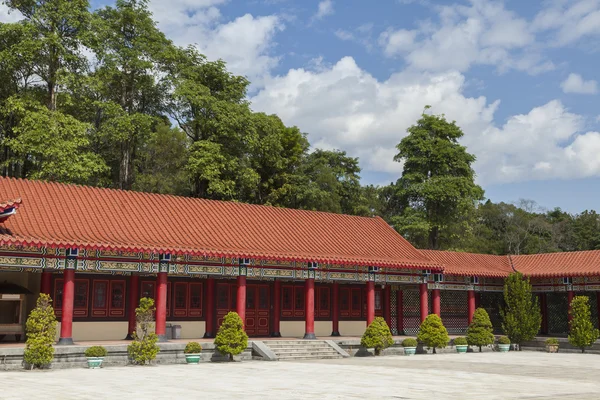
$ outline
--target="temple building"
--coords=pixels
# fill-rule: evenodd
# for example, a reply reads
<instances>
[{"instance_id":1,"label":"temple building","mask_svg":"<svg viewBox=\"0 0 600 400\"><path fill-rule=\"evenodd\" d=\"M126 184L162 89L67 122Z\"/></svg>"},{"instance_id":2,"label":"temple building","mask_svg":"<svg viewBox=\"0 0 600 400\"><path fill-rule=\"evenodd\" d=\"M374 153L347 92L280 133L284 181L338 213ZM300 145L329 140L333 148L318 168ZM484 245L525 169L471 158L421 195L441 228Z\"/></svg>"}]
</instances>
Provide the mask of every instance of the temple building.
<instances>
[{"instance_id":1,"label":"temple building","mask_svg":"<svg viewBox=\"0 0 600 400\"><path fill-rule=\"evenodd\" d=\"M0 341L22 340L24 323L40 292L50 294L59 322L59 344L69 344L79 340L119 340L128 337L135 328L135 309L141 296L156 300L156 333L166 341L168 324L181 325L181 338L213 338L226 312L235 311L243 318L248 335L258 337L274 336L314 338L318 336L360 336L375 316L383 316L395 335L415 335L422 320L431 312L440 315L450 334L464 334L476 307L485 307L498 330L504 277L517 270L530 277L542 309L542 333L562 334L568 331L568 306L574 294L590 295L594 322L597 327L600 283L600 251L511 256L499 256L416 249L382 219L200 199L7 178L0 178Z\"/></svg>"}]
</instances>

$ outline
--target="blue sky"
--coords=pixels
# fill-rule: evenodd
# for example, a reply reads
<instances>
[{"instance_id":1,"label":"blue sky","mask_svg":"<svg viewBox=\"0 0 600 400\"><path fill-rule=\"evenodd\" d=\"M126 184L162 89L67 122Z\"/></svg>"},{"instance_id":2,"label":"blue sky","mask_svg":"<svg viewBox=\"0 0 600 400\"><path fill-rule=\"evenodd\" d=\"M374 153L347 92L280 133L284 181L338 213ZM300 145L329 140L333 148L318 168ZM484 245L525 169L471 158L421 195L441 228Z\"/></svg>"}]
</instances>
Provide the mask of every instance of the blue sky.
<instances>
[{"instance_id":1,"label":"blue sky","mask_svg":"<svg viewBox=\"0 0 600 400\"><path fill-rule=\"evenodd\" d=\"M250 97L255 110L278 114L286 124L300 126L315 147L344 150L360 159L364 183L385 184L397 179L403 166L392 161L396 145L406 134L406 128L416 121L427 103L434 113L444 113L449 119L456 120L466 134L462 142L478 159L474 166L480 183L491 200L512 202L522 198L533 199L546 208L560 207L571 212L600 208L595 199L600 197L600 112L598 98L600 74L600 0L497 1L493 0L437 1L429 0L178 0L166 1L153 0L149 4L161 28L179 45L195 44L210 58L223 58L233 72L248 76L253 81ZM13 19L1 6L0 21ZM108 3L95 1L93 8Z\"/></svg>"}]
</instances>

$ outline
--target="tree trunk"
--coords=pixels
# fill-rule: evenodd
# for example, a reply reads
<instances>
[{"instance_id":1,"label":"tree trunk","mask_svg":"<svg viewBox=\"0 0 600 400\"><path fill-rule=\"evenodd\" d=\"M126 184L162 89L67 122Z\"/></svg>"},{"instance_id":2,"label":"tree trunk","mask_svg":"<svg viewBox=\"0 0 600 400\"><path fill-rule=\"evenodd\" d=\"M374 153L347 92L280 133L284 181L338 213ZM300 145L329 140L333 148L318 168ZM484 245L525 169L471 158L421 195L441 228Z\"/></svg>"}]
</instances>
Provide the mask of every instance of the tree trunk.
<instances>
[{"instance_id":1,"label":"tree trunk","mask_svg":"<svg viewBox=\"0 0 600 400\"><path fill-rule=\"evenodd\" d=\"M437 250L439 247L439 229L437 226L433 226L429 233L428 245L429 249L433 250Z\"/></svg>"},{"instance_id":2,"label":"tree trunk","mask_svg":"<svg viewBox=\"0 0 600 400\"><path fill-rule=\"evenodd\" d=\"M119 188L125 190L131 190L131 153L130 146L128 142L121 144L121 156L119 172Z\"/></svg>"}]
</instances>

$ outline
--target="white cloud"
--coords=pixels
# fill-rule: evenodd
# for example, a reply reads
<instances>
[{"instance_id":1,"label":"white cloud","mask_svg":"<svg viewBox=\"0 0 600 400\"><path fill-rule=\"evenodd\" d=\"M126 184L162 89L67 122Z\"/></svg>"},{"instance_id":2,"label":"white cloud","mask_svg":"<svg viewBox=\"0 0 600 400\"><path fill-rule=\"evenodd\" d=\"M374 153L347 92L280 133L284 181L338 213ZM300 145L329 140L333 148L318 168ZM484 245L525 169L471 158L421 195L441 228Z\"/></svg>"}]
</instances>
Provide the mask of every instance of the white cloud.
<instances>
[{"instance_id":1,"label":"white cloud","mask_svg":"<svg viewBox=\"0 0 600 400\"><path fill-rule=\"evenodd\" d=\"M597 83L595 80L591 80L585 81L580 74L571 73L566 80L561 83L561 87L564 93L592 94L598 93Z\"/></svg>"},{"instance_id":2,"label":"white cloud","mask_svg":"<svg viewBox=\"0 0 600 400\"><path fill-rule=\"evenodd\" d=\"M494 124L494 114L500 105L499 101L489 102L484 96L473 98L464 95L465 77L459 72L421 73L408 70L394 74L384 81L378 80L358 66L353 58L346 56L333 65L321 66L317 70L293 69L284 75L267 79L265 88L251 99L254 110L278 114L286 124L298 126L309 134L309 139L315 147L344 149L352 156L360 157L361 165L365 171L401 174L402 165L393 161L396 145L406 134L406 129L417 121L425 105L431 105L434 113L447 115L449 119L455 120L465 133L462 143L478 157L475 166L479 182L487 184L504 182L600 176L600 162L597 155L600 150L600 133L594 132L583 133L584 118L567 110L560 101L554 100L533 109L526 114L511 116L502 127Z\"/></svg>"},{"instance_id":3,"label":"white cloud","mask_svg":"<svg viewBox=\"0 0 600 400\"><path fill-rule=\"evenodd\" d=\"M556 0L548 4L548 6L538 13L533 21L532 26L534 30L542 32L547 30L552 34L551 45L560 46L571 44L583 38L600 34L600 0L574 0L570 1Z\"/></svg>"},{"instance_id":4,"label":"white cloud","mask_svg":"<svg viewBox=\"0 0 600 400\"><path fill-rule=\"evenodd\" d=\"M340 40L349 41L355 40L355 37L353 33L349 31L342 29L337 29L334 33L336 37L338 37Z\"/></svg>"},{"instance_id":5,"label":"white cloud","mask_svg":"<svg viewBox=\"0 0 600 400\"><path fill-rule=\"evenodd\" d=\"M470 6L456 5L435 7L440 22L421 21L418 28L410 30L404 29L389 29L380 35L380 43L387 57L402 56L412 68L419 70L440 71L451 69L466 71L474 64L494 65L501 71L512 69L522 70L534 74L553 69L554 65L542 56L540 50L535 47L535 35L531 32L528 21L505 8L502 2L487 0L471 0Z\"/></svg>"},{"instance_id":6,"label":"white cloud","mask_svg":"<svg viewBox=\"0 0 600 400\"><path fill-rule=\"evenodd\" d=\"M10 23L17 22L23 18L22 14L18 11L9 9L3 2L0 2L0 23Z\"/></svg>"},{"instance_id":7,"label":"white cloud","mask_svg":"<svg viewBox=\"0 0 600 400\"><path fill-rule=\"evenodd\" d=\"M334 12L334 5L332 0L322 0L318 5L318 9L315 15L314 14L314 19L322 19L327 16L332 15Z\"/></svg>"},{"instance_id":8,"label":"white cloud","mask_svg":"<svg viewBox=\"0 0 600 400\"><path fill-rule=\"evenodd\" d=\"M275 35L285 27L277 15L257 16L247 14L229 21L223 19L218 7L228 0L174 0L167 2L155 0L149 5L161 29L179 45L195 44L209 59L216 59L221 58L227 62L229 70L237 74L248 76L255 86L259 86L263 80L279 62L279 57L272 54Z\"/></svg>"}]
</instances>

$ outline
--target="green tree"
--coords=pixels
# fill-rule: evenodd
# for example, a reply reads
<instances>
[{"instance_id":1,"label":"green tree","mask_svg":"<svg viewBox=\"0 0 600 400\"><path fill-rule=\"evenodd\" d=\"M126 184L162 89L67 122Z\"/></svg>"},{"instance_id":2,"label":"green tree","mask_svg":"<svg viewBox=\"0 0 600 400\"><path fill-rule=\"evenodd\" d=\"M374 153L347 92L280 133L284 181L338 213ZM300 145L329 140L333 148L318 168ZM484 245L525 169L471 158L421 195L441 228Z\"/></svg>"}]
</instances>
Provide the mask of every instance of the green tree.
<instances>
[{"instance_id":1,"label":"green tree","mask_svg":"<svg viewBox=\"0 0 600 400\"><path fill-rule=\"evenodd\" d=\"M570 330L568 338L570 344L581 349L582 353L585 351L585 347L592 346L598 338L600 333L598 329L595 329L591 320L591 313L589 303L589 298L586 296L575 296L572 301L571 304L570 314L572 318L570 322Z\"/></svg>"},{"instance_id":2,"label":"green tree","mask_svg":"<svg viewBox=\"0 0 600 400\"><path fill-rule=\"evenodd\" d=\"M431 314L422 322L416 339L421 342L426 346L433 349L433 353L436 354L436 348L445 348L450 340L448 333L440 317L435 314Z\"/></svg>"},{"instance_id":3,"label":"green tree","mask_svg":"<svg viewBox=\"0 0 600 400\"><path fill-rule=\"evenodd\" d=\"M402 176L396 184L400 201L404 206L402 210L397 210L402 214L410 211L411 215L409 220L420 219L419 230L424 223L427 227L427 247L431 249L440 249L440 239L449 234L453 225L461 223L472 215L478 201L483 199L483 189L474 183L475 174L472 167L476 157L467 152L465 148L457 142L464 134L454 122L449 122L442 116L423 114L417 123L408 129L408 135L397 145L398 153L393 160L404 163ZM404 233L403 226L398 226L400 233Z\"/></svg>"},{"instance_id":4,"label":"green tree","mask_svg":"<svg viewBox=\"0 0 600 400\"><path fill-rule=\"evenodd\" d=\"M151 135L153 125L166 109L167 86L163 70L164 59L175 51L175 47L157 27L148 8L148 0L117 0L114 7L108 6L94 11L91 32L87 39L88 44L92 49L96 58L96 64L92 76L98 97L91 107L96 111L90 116L94 119L100 140L106 141L107 158L113 170L113 179L117 187L124 189L131 189L134 182L134 169L138 148L144 145Z\"/></svg>"},{"instance_id":5,"label":"green tree","mask_svg":"<svg viewBox=\"0 0 600 400\"><path fill-rule=\"evenodd\" d=\"M495 339L493 332L493 327L487 311L482 308L477 308L473 315L473 319L467 330L467 341L470 346L478 346L481 353L482 347L493 344Z\"/></svg>"},{"instance_id":6,"label":"green tree","mask_svg":"<svg viewBox=\"0 0 600 400\"><path fill-rule=\"evenodd\" d=\"M88 0L5 0L4 2L9 8L17 10L23 15L25 19L20 23L26 26L30 36L24 38L12 49L18 54L32 56L32 73L41 79L45 87L47 108L53 111L57 109L57 100L58 88L65 76L74 73L78 73L85 67L86 61L81 51L82 47L82 37L88 32L90 19L89 4Z\"/></svg>"},{"instance_id":7,"label":"green tree","mask_svg":"<svg viewBox=\"0 0 600 400\"><path fill-rule=\"evenodd\" d=\"M133 340L127 349L130 360L135 364L144 365L155 359L161 349L157 346L158 337L154 332L154 315L155 309L154 304L154 300L150 298L140 298L139 307L135 309L136 315L136 330L133 334Z\"/></svg>"},{"instance_id":8,"label":"green tree","mask_svg":"<svg viewBox=\"0 0 600 400\"><path fill-rule=\"evenodd\" d=\"M106 170L106 166L99 156L90 151L89 138L87 134L89 126L70 116L57 111L50 111L39 103L23 101L16 97L8 100L2 111L3 115L10 115L19 121L13 128L15 136L3 142L11 151L13 158L7 161L16 163L27 162L27 168L24 177L74 183L86 183L92 178L103 174Z\"/></svg>"},{"instance_id":9,"label":"green tree","mask_svg":"<svg viewBox=\"0 0 600 400\"><path fill-rule=\"evenodd\" d=\"M540 329L542 317L537 297L533 296L530 281L520 273L516 272L509 275L504 284L504 297L505 307L501 309L502 325L503 331L510 339L512 343L520 344L524 341L533 339Z\"/></svg>"},{"instance_id":10,"label":"green tree","mask_svg":"<svg viewBox=\"0 0 600 400\"><path fill-rule=\"evenodd\" d=\"M381 317L377 317L370 324L365 331L361 339L361 346L368 348L374 348L375 355L379 356L384 349L394 344L393 338L390 330L385 320Z\"/></svg>"},{"instance_id":11,"label":"green tree","mask_svg":"<svg viewBox=\"0 0 600 400\"><path fill-rule=\"evenodd\" d=\"M247 348L248 342L248 337L243 328L243 322L237 313L233 312L229 312L225 317L218 331L214 342L219 352L224 355L228 355L230 361L233 361L233 356L240 354Z\"/></svg>"},{"instance_id":12,"label":"green tree","mask_svg":"<svg viewBox=\"0 0 600 400\"><path fill-rule=\"evenodd\" d=\"M26 323L26 331L27 335L26 346L24 352L24 362L32 368L44 368L50 365L53 359L54 353L54 349L53 345L55 340L57 323L53 308L51 305L52 300L48 294L41 294L37 300L36 307L31 312Z\"/></svg>"}]
</instances>

